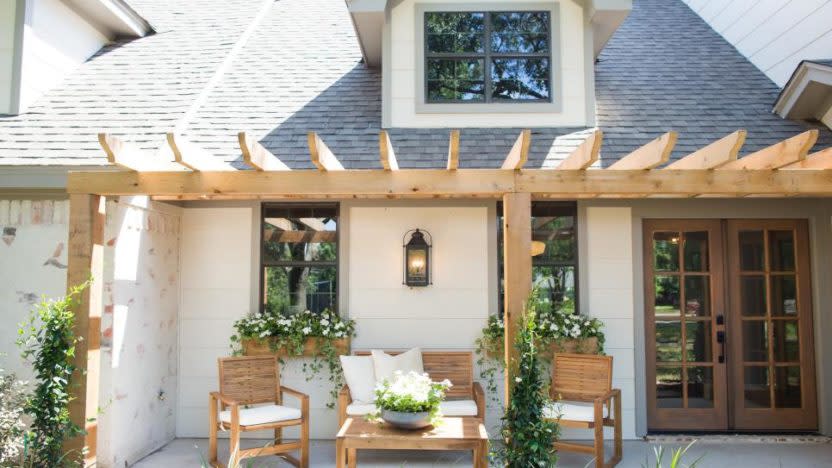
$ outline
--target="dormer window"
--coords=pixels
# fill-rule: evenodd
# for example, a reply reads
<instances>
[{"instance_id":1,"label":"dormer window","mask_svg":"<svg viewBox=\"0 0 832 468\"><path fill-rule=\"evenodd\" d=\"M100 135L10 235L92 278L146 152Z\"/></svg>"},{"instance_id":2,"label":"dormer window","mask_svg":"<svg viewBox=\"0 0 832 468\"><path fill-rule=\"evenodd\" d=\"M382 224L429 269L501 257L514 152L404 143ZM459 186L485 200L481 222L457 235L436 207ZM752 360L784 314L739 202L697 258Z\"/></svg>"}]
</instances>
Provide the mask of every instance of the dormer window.
<instances>
[{"instance_id":1,"label":"dormer window","mask_svg":"<svg viewBox=\"0 0 832 468\"><path fill-rule=\"evenodd\" d=\"M457 103L552 102L552 50L551 19L549 11L491 12L442 12L424 12L425 103Z\"/></svg>"}]
</instances>

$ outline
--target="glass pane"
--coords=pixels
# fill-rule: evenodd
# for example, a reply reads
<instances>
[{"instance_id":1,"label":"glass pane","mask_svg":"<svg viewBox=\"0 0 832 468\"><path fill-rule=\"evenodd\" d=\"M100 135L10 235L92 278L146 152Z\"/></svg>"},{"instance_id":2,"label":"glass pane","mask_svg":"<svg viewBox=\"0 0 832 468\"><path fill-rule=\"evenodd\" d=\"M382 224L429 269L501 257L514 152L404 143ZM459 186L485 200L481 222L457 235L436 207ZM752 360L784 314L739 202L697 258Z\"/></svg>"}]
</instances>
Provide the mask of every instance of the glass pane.
<instances>
[{"instance_id":1,"label":"glass pane","mask_svg":"<svg viewBox=\"0 0 832 468\"><path fill-rule=\"evenodd\" d=\"M686 367L688 395L687 407L692 408L712 408L714 405L714 393L713 370L711 367Z\"/></svg>"},{"instance_id":2,"label":"glass pane","mask_svg":"<svg viewBox=\"0 0 832 468\"><path fill-rule=\"evenodd\" d=\"M769 253L770 269L773 271L795 271L795 259L793 233L792 231L769 231Z\"/></svg>"},{"instance_id":3,"label":"glass pane","mask_svg":"<svg viewBox=\"0 0 832 468\"><path fill-rule=\"evenodd\" d=\"M683 400L682 377L682 371L681 367L657 367L656 372L656 389L657 407L662 408L681 408Z\"/></svg>"},{"instance_id":4,"label":"glass pane","mask_svg":"<svg viewBox=\"0 0 832 468\"><path fill-rule=\"evenodd\" d=\"M796 279L794 275L772 275L770 277L772 292L772 297L771 310L772 316L797 316L796 287Z\"/></svg>"},{"instance_id":5,"label":"glass pane","mask_svg":"<svg viewBox=\"0 0 832 468\"><path fill-rule=\"evenodd\" d=\"M653 245L654 269L658 271L679 271L679 233L656 232L653 237Z\"/></svg>"},{"instance_id":6,"label":"glass pane","mask_svg":"<svg viewBox=\"0 0 832 468\"><path fill-rule=\"evenodd\" d=\"M773 344L774 358L776 362L795 362L799 361L799 345L798 322L794 320L778 320L773 322Z\"/></svg>"},{"instance_id":7,"label":"glass pane","mask_svg":"<svg viewBox=\"0 0 832 468\"><path fill-rule=\"evenodd\" d=\"M318 313L326 309L335 310L337 294L337 276L336 267L299 267L266 267L264 278L264 291L266 310L275 313L298 313L308 310Z\"/></svg>"},{"instance_id":8,"label":"glass pane","mask_svg":"<svg viewBox=\"0 0 832 468\"><path fill-rule=\"evenodd\" d=\"M478 59L429 59L427 65L427 75L428 99L432 101L454 100L459 101L475 101L484 100L485 96L484 89L484 80L483 61Z\"/></svg>"},{"instance_id":9,"label":"glass pane","mask_svg":"<svg viewBox=\"0 0 832 468\"><path fill-rule=\"evenodd\" d=\"M743 316L766 316L766 297L765 276L743 276L740 280L741 310Z\"/></svg>"},{"instance_id":10,"label":"glass pane","mask_svg":"<svg viewBox=\"0 0 832 468\"><path fill-rule=\"evenodd\" d=\"M764 258L764 246L763 248L764 236L763 231L740 231L739 236L740 262L741 271L762 271L765 269Z\"/></svg>"},{"instance_id":11,"label":"glass pane","mask_svg":"<svg viewBox=\"0 0 832 468\"><path fill-rule=\"evenodd\" d=\"M743 321L743 335L742 339L743 355L743 360L747 362L768 362L768 323L764 320L756 320L752 321Z\"/></svg>"},{"instance_id":12,"label":"glass pane","mask_svg":"<svg viewBox=\"0 0 832 468\"><path fill-rule=\"evenodd\" d=\"M573 262L575 257L575 218L572 216L559 216L555 217L547 216L540 216L532 218L533 234L533 240L546 243L544 252L533 259L534 262L556 261L559 262Z\"/></svg>"},{"instance_id":13,"label":"glass pane","mask_svg":"<svg viewBox=\"0 0 832 468\"><path fill-rule=\"evenodd\" d=\"M659 362L681 362L681 321L656 321L656 360Z\"/></svg>"},{"instance_id":14,"label":"glass pane","mask_svg":"<svg viewBox=\"0 0 832 468\"><path fill-rule=\"evenodd\" d=\"M687 276L684 278L685 288L685 314L689 316L709 316L711 312L710 307L710 277L706 276Z\"/></svg>"},{"instance_id":15,"label":"glass pane","mask_svg":"<svg viewBox=\"0 0 832 468\"><path fill-rule=\"evenodd\" d=\"M300 217L270 217L268 212L263 221L263 245L264 263L275 261L336 261L337 223L336 218Z\"/></svg>"},{"instance_id":16,"label":"glass pane","mask_svg":"<svg viewBox=\"0 0 832 468\"><path fill-rule=\"evenodd\" d=\"M575 313L575 271L573 266L533 266L533 285L539 289L539 296L543 302L556 311L560 310L571 313Z\"/></svg>"},{"instance_id":17,"label":"glass pane","mask_svg":"<svg viewBox=\"0 0 832 468\"><path fill-rule=\"evenodd\" d=\"M504 13L492 13L492 33L491 42L492 52L499 53L544 53L549 51L549 16L548 12L508 12Z\"/></svg>"},{"instance_id":18,"label":"glass pane","mask_svg":"<svg viewBox=\"0 0 832 468\"><path fill-rule=\"evenodd\" d=\"M516 58L508 59L502 58L500 59L493 59L491 63L492 97L497 100L517 100L532 101L537 100L548 101L550 95L549 58L526 58L522 59Z\"/></svg>"},{"instance_id":19,"label":"glass pane","mask_svg":"<svg viewBox=\"0 0 832 468\"><path fill-rule=\"evenodd\" d=\"M712 362L712 350L711 323L708 321L687 321L685 324L686 344L685 342L686 352L686 358L688 362Z\"/></svg>"},{"instance_id":20,"label":"glass pane","mask_svg":"<svg viewBox=\"0 0 832 468\"><path fill-rule=\"evenodd\" d=\"M802 406L801 401L801 393L800 370L800 366L790 366L786 367L775 367L775 407L784 408L799 408Z\"/></svg>"},{"instance_id":21,"label":"glass pane","mask_svg":"<svg viewBox=\"0 0 832 468\"><path fill-rule=\"evenodd\" d=\"M679 276L656 276L654 284L655 286L655 315L680 315L680 301L679 280Z\"/></svg>"},{"instance_id":22,"label":"glass pane","mask_svg":"<svg viewBox=\"0 0 832 468\"><path fill-rule=\"evenodd\" d=\"M767 408L771 406L770 402L769 379L769 368L761 366L746 366L744 372L744 406L747 408Z\"/></svg>"},{"instance_id":23,"label":"glass pane","mask_svg":"<svg viewBox=\"0 0 832 468\"><path fill-rule=\"evenodd\" d=\"M701 272L708 271L709 266L708 251L708 231L702 231L700 232L688 232L684 233L684 262L686 271L699 271Z\"/></svg>"},{"instance_id":24,"label":"glass pane","mask_svg":"<svg viewBox=\"0 0 832 468\"><path fill-rule=\"evenodd\" d=\"M449 12L431 12L425 14L428 53L484 53L484 34L485 28L484 13L470 12L453 13Z\"/></svg>"}]
</instances>

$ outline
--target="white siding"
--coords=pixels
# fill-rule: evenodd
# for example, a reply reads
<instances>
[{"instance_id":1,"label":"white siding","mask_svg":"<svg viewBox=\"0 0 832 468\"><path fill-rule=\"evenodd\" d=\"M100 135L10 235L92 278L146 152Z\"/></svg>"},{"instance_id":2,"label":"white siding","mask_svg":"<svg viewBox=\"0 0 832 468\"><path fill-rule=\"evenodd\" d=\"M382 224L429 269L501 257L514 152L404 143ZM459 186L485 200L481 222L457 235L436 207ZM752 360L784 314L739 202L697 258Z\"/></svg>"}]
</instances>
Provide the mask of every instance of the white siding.
<instances>
[{"instance_id":1,"label":"white siding","mask_svg":"<svg viewBox=\"0 0 832 468\"><path fill-rule=\"evenodd\" d=\"M0 2L0 114L11 113L12 90L14 46L16 15L16 0L7 0Z\"/></svg>"},{"instance_id":2,"label":"white siding","mask_svg":"<svg viewBox=\"0 0 832 468\"><path fill-rule=\"evenodd\" d=\"M802 59L828 59L832 50L832 0L683 0L697 13L779 86L783 86Z\"/></svg>"}]
</instances>

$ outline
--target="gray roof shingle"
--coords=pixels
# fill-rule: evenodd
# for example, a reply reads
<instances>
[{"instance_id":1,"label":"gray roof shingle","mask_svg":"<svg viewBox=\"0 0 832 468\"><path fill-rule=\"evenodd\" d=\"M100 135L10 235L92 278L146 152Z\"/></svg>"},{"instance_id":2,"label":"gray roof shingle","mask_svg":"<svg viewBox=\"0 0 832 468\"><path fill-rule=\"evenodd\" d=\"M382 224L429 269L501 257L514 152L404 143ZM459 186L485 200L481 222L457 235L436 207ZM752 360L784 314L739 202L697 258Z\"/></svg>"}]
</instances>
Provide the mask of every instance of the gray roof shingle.
<instances>
[{"instance_id":1,"label":"gray roof shingle","mask_svg":"<svg viewBox=\"0 0 832 468\"><path fill-rule=\"evenodd\" d=\"M379 168L377 139L381 123L381 72L364 67L352 25L342 0L238 0L231 9L225 1L175 2L156 0L131 0L131 4L158 29L155 35L105 48L53 91L47 94L26 115L0 118L0 164L103 164L104 156L94 135L103 129L151 150L163 144L164 133L178 127L192 140L224 159L242 167L235 132L246 130L293 168L311 168L305 132L315 129L347 168ZM606 165L669 129L681 133L673 158L677 158L742 127L749 131L744 154L805 131L807 125L780 119L769 110L780 89L679 0L635 0L632 13L603 50L596 65L597 124L605 133L601 164ZM389 129L401 167L443 167L447 153L448 129ZM521 130L468 128L461 131L460 167L498 167ZM528 167L552 167L582 141L589 129L582 128L534 128ZM832 133L823 130L816 149L832 145ZM245 39L242 34L251 27L252 34Z\"/></svg>"}]
</instances>

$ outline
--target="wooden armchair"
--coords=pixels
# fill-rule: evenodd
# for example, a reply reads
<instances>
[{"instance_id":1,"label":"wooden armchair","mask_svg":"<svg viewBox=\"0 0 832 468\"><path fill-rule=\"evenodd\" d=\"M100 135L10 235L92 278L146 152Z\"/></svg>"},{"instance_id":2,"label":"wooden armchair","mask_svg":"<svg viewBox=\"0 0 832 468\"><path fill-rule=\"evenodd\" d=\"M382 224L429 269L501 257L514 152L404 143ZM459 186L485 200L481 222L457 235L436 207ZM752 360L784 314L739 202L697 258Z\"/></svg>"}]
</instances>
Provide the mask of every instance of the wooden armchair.
<instances>
[{"instance_id":1,"label":"wooden armchair","mask_svg":"<svg viewBox=\"0 0 832 468\"><path fill-rule=\"evenodd\" d=\"M281 385L277 356L245 356L218 359L220 392L211 392L209 398L209 449L211 466L222 467L217 458L217 430L230 430L230 467L235 467L243 458L271 455L279 455L294 466L307 468L309 464L309 396ZM240 433L260 430L274 430L274 445L248 449L240 449ZM284 444L282 438L282 428L292 426L301 426L300 440ZM302 404L300 409L282 406L282 397L286 394L298 398ZM300 450L300 460L286 453Z\"/></svg>"},{"instance_id":2,"label":"wooden armchair","mask_svg":"<svg viewBox=\"0 0 832 468\"><path fill-rule=\"evenodd\" d=\"M621 398L621 390L612 388L612 368L613 358L609 356L555 353L553 362L552 373L551 398L557 401L545 410L545 417L558 420L562 427L594 429L594 440L592 444L568 442L555 442L557 450L574 451L594 455L596 468L613 467L622 459ZM605 463L604 452L604 426L614 427L614 453L609 462Z\"/></svg>"},{"instance_id":3,"label":"wooden armchair","mask_svg":"<svg viewBox=\"0 0 832 468\"><path fill-rule=\"evenodd\" d=\"M422 356L424 371L429 374L432 380L437 381L448 379L453 385L446 394L447 401L443 402L441 409L444 414L448 416L485 418L485 392L479 383L474 381L473 354L467 351L423 351ZM345 385L339 393L338 402L339 427L342 427L346 419L350 416L362 416L375 409L372 402L353 402L350 394L349 387ZM355 351L355 355L369 355L370 351ZM386 351L393 356L399 352Z\"/></svg>"}]
</instances>

